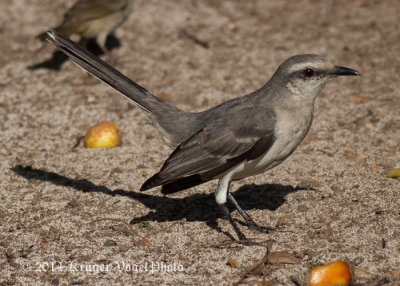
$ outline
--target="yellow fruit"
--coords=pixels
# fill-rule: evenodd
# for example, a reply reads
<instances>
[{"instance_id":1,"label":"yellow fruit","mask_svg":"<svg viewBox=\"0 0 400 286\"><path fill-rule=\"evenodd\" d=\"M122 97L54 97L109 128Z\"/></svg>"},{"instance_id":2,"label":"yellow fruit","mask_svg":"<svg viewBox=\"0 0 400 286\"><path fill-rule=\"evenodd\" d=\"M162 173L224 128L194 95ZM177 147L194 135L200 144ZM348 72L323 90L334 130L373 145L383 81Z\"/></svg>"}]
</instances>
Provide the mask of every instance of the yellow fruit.
<instances>
[{"instance_id":1,"label":"yellow fruit","mask_svg":"<svg viewBox=\"0 0 400 286\"><path fill-rule=\"evenodd\" d=\"M352 274L351 269L348 263L344 261L336 261L331 263L323 265L316 266L312 268L309 274L309 286L346 286L350 284L352 279Z\"/></svg>"},{"instance_id":2,"label":"yellow fruit","mask_svg":"<svg viewBox=\"0 0 400 286\"><path fill-rule=\"evenodd\" d=\"M115 147L120 145L122 140L122 133L118 125L113 122L109 121L104 121L99 123L92 127L88 130L84 139L85 147L90 148L98 148L105 147L103 148L111 147Z\"/></svg>"},{"instance_id":3,"label":"yellow fruit","mask_svg":"<svg viewBox=\"0 0 400 286\"><path fill-rule=\"evenodd\" d=\"M400 177L400 168L395 168L391 170L387 176L389 178L395 178Z\"/></svg>"}]
</instances>

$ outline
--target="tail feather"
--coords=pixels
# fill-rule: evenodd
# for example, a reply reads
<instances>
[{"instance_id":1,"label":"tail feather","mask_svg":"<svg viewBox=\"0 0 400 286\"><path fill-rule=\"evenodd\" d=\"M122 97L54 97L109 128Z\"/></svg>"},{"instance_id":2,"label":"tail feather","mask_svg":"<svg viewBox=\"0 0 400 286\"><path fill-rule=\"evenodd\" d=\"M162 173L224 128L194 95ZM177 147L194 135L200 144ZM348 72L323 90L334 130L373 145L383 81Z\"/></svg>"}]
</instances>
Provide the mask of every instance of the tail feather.
<instances>
[{"instance_id":1,"label":"tail feather","mask_svg":"<svg viewBox=\"0 0 400 286\"><path fill-rule=\"evenodd\" d=\"M161 193L165 195L170 194L184 190L207 182L210 180L206 180L202 179L200 175L193 175L188 177L166 184L162 186Z\"/></svg>"},{"instance_id":2,"label":"tail feather","mask_svg":"<svg viewBox=\"0 0 400 286\"><path fill-rule=\"evenodd\" d=\"M131 80L102 60L86 50L76 43L70 40L54 30L47 32L47 37L46 39L56 46L60 50L70 57L70 60L90 73L117 90L122 94L133 101L144 110L150 113L154 112L153 108L166 109L174 109L176 108L157 98L144 88Z\"/></svg>"},{"instance_id":3,"label":"tail feather","mask_svg":"<svg viewBox=\"0 0 400 286\"><path fill-rule=\"evenodd\" d=\"M148 179L147 179L145 183L141 186L140 191L145 191L158 186L162 184L162 179L160 178L158 173L157 173L151 177Z\"/></svg>"},{"instance_id":4,"label":"tail feather","mask_svg":"<svg viewBox=\"0 0 400 286\"><path fill-rule=\"evenodd\" d=\"M196 174L188 177L181 178L171 182L166 183L160 178L158 173L150 178L144 183L140 189L140 191L145 191L158 186L162 185L161 193L166 194L170 194L196 186L204 183L209 181L209 179L202 179L200 175Z\"/></svg>"}]
</instances>

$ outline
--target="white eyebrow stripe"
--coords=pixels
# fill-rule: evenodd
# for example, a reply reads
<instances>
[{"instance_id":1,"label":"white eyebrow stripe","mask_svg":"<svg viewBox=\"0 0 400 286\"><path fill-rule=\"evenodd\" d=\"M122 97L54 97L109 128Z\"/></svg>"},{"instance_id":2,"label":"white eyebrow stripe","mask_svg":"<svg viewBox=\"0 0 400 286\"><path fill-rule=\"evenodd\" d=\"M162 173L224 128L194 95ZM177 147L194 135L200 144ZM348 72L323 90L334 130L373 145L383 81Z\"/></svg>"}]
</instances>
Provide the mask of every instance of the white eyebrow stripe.
<instances>
[{"instance_id":1,"label":"white eyebrow stripe","mask_svg":"<svg viewBox=\"0 0 400 286\"><path fill-rule=\"evenodd\" d=\"M312 67L312 63L311 62L309 63L299 63L292 66L288 69L289 73L291 73L297 71L302 70L308 67L315 69L314 68L316 67Z\"/></svg>"}]
</instances>

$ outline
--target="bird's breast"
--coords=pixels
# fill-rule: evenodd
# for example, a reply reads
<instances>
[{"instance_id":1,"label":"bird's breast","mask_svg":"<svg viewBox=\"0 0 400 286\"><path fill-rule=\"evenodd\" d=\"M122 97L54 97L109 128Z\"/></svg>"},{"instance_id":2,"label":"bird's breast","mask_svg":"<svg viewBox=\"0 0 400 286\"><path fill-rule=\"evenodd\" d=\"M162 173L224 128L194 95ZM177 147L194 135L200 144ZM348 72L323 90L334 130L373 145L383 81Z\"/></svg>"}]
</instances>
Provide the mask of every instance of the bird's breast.
<instances>
[{"instance_id":1,"label":"bird's breast","mask_svg":"<svg viewBox=\"0 0 400 286\"><path fill-rule=\"evenodd\" d=\"M269 150L257 158L251 161L243 162L233 177L234 179L238 179L262 173L278 165L294 152L294 151L304 138L311 127L313 113L312 115L312 110L302 114L299 119L289 113L281 113L277 118L274 130L275 141Z\"/></svg>"}]
</instances>

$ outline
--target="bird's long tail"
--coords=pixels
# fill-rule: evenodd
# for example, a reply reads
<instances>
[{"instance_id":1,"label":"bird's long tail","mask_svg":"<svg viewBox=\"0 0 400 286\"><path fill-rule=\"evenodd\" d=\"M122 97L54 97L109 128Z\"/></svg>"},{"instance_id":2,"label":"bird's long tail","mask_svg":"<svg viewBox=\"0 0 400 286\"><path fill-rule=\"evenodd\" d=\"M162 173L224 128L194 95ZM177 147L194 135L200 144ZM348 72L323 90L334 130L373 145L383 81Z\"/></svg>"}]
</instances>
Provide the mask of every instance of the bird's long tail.
<instances>
[{"instance_id":1,"label":"bird's long tail","mask_svg":"<svg viewBox=\"0 0 400 286\"><path fill-rule=\"evenodd\" d=\"M78 44L65 37L56 31L52 30L52 31L47 32L47 40L56 46L60 50L70 57L70 60L93 75L106 83L118 91L123 95L135 102L143 110L148 113L175 112L181 111L175 107L165 102L156 97L144 88L139 85L128 78L111 66L82 47Z\"/></svg>"}]
</instances>

